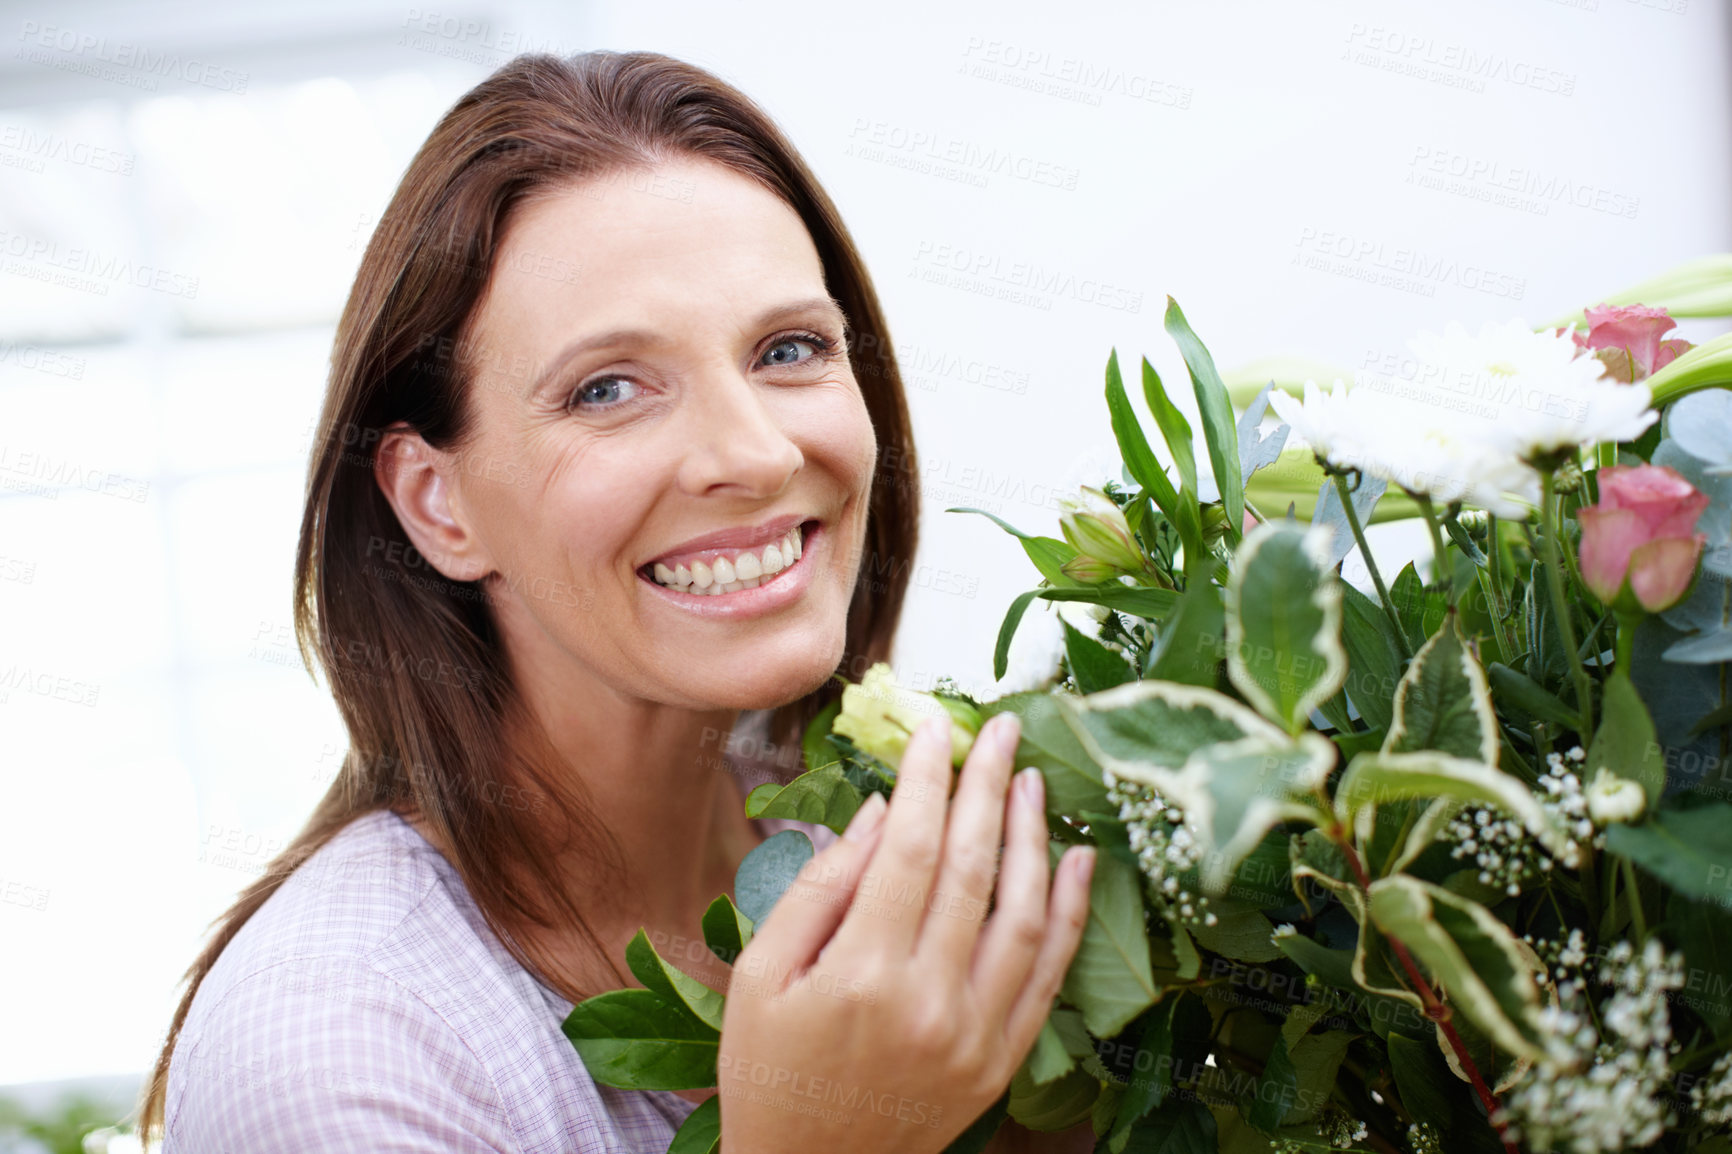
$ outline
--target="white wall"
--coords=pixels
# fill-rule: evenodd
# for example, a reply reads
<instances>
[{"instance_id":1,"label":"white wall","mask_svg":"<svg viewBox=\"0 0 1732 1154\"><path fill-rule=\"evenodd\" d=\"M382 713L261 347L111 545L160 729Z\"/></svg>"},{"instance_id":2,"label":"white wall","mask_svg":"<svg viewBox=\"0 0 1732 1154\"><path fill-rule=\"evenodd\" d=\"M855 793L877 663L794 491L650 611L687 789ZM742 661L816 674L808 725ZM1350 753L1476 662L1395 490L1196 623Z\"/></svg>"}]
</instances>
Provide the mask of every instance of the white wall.
<instances>
[{"instance_id":1,"label":"white wall","mask_svg":"<svg viewBox=\"0 0 1732 1154\"><path fill-rule=\"evenodd\" d=\"M457 6L328 3L287 6L8 4L0 24L0 538L0 1083L141 1070L152 1057L203 928L300 824L336 765L344 739L332 707L299 669L287 627L290 573L307 445L335 317L366 233L411 152L449 101L519 47L657 49L713 69L761 101L788 131L837 200L878 281L908 381L925 471L924 540L899 642L899 667L911 682L945 674L989 692L991 642L1007 602L1036 578L1012 541L984 519L941 512L948 505L987 506L1028 531L1056 532L1054 498L1113 459L1100 384L1109 348L1185 380L1160 318L1170 292L1225 368L1268 354L1299 353L1353 370L1429 326L1560 315L1688 257L1732 246L1727 7L1707 0L1082 4L808 4L685 0L660 4Z\"/></svg>"}]
</instances>

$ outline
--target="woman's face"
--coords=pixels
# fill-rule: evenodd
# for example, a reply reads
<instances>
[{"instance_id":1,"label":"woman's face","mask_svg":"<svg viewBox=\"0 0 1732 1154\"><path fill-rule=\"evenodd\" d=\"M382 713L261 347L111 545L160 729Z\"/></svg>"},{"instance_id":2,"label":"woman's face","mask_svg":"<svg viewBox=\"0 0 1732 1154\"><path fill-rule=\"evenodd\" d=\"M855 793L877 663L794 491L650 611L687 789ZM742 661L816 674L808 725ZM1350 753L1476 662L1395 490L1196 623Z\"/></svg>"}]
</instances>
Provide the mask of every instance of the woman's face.
<instances>
[{"instance_id":1,"label":"woman's face","mask_svg":"<svg viewBox=\"0 0 1732 1154\"><path fill-rule=\"evenodd\" d=\"M829 296L815 246L799 217L772 193L717 164L689 160L591 181L524 204L511 224L467 341L478 437L445 467L453 517L467 529L467 561L486 572L513 665L552 691L701 709L766 708L796 699L821 684L839 663L865 530L877 441L844 345L844 315Z\"/></svg>"}]
</instances>

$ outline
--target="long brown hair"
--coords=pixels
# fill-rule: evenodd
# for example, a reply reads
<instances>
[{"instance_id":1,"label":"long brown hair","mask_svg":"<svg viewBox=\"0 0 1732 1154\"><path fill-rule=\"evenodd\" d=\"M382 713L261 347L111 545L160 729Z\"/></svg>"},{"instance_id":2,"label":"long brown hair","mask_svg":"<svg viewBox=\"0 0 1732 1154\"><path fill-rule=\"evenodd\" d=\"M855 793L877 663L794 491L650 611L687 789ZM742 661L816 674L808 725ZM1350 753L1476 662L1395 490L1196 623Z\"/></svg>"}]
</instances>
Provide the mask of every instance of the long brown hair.
<instances>
[{"instance_id":1,"label":"long brown hair","mask_svg":"<svg viewBox=\"0 0 1732 1154\"><path fill-rule=\"evenodd\" d=\"M176 1040L201 982L235 934L299 866L357 817L386 807L417 813L443 838L455 868L492 928L517 959L575 1002L588 995L533 964L511 927L573 926L602 958L606 952L552 864L576 836L605 856L610 838L548 759L509 670L482 583L450 581L417 555L374 477L374 455L383 430L404 421L437 449L459 448L474 433L474 352L463 340L515 207L532 195L689 156L715 162L758 182L798 213L816 246L828 289L846 311L850 357L879 445L863 553L873 572L857 581L847 618L843 670L856 681L869 663L888 659L917 540L918 486L910 419L887 327L869 276L831 200L773 121L740 91L699 68L658 53L596 51L567 58L538 54L516 57L458 100L416 154L372 236L338 325L329 379L310 464L295 570L293 611L299 648L310 675L317 657L348 730L351 745L340 772L302 830L214 924L214 934L185 975L187 986L140 1102L140 1129L149 1142L161 1131L168 1072ZM805 724L840 692L835 679L771 714L771 741L793 748ZM529 819L527 806L498 803L512 792L554 799L554 821Z\"/></svg>"}]
</instances>

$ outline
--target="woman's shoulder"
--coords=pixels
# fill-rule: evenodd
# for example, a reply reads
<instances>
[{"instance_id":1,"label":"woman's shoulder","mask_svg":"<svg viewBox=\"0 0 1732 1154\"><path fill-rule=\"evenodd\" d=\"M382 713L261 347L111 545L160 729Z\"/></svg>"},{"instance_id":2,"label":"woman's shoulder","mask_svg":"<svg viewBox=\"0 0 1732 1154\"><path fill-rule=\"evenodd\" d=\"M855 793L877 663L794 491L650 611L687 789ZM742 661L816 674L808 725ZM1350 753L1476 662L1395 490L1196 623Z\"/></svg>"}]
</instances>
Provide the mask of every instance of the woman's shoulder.
<instances>
[{"instance_id":1,"label":"woman's shoulder","mask_svg":"<svg viewBox=\"0 0 1732 1154\"><path fill-rule=\"evenodd\" d=\"M491 935L451 865L397 814L382 810L356 819L298 868L231 940L196 993L170 1063L165 1152L212 1149L580 1150L664 1149L671 1130L650 1102L617 1101L595 1085L562 1032L549 993Z\"/></svg>"}]
</instances>

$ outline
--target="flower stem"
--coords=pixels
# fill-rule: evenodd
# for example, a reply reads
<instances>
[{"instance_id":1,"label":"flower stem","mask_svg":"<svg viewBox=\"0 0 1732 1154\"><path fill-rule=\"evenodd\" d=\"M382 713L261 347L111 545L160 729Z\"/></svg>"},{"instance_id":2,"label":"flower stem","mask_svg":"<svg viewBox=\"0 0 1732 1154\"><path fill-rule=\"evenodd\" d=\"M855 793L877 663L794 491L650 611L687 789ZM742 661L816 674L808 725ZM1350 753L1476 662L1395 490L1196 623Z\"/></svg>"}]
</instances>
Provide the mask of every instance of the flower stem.
<instances>
[{"instance_id":1,"label":"flower stem","mask_svg":"<svg viewBox=\"0 0 1732 1154\"><path fill-rule=\"evenodd\" d=\"M1449 561L1433 503L1428 495L1410 494L1419 506L1430 536L1434 552L1433 583L1443 585L1447 593L1447 604L1452 610L1457 603L1453 567Z\"/></svg>"},{"instance_id":2,"label":"flower stem","mask_svg":"<svg viewBox=\"0 0 1732 1154\"><path fill-rule=\"evenodd\" d=\"M1619 613L1617 619L1615 669L1622 672L1630 676L1633 650L1634 635L1642 619L1640 615Z\"/></svg>"},{"instance_id":3,"label":"flower stem","mask_svg":"<svg viewBox=\"0 0 1732 1154\"><path fill-rule=\"evenodd\" d=\"M1554 497L1554 476L1552 472L1541 470L1542 491L1541 510L1547 587L1553 603L1554 616L1570 660L1578 700L1577 709L1584 730L1580 736L1586 741L1594 733L1591 685L1578 649L1570 605L1565 597L1562 564L1558 542L1557 516Z\"/></svg>"},{"instance_id":4,"label":"flower stem","mask_svg":"<svg viewBox=\"0 0 1732 1154\"><path fill-rule=\"evenodd\" d=\"M1403 943L1395 936L1385 933L1384 938L1402 966L1421 1001L1426 1015L1444 1035L1486 1112L1507 1154L1519 1154L1518 1149L1508 1137L1506 1124L1494 1120L1500 1108L1498 1100L1480 1073L1459 1033L1453 1025L1451 1008L1439 998ZM1371 883L1345 826L1337 820L1327 829L1327 835L1342 851L1360 887L1368 892Z\"/></svg>"},{"instance_id":5,"label":"flower stem","mask_svg":"<svg viewBox=\"0 0 1732 1154\"><path fill-rule=\"evenodd\" d=\"M1509 663L1516 654L1514 639L1509 630L1507 618L1511 610L1506 602L1502 582L1501 552L1497 516L1487 513L1487 566L1479 571L1478 577L1484 586L1491 605L1491 616L1504 662Z\"/></svg>"},{"instance_id":6,"label":"flower stem","mask_svg":"<svg viewBox=\"0 0 1732 1154\"><path fill-rule=\"evenodd\" d=\"M1333 477L1349 527L1366 565L1381 604L1395 633L1397 643L1404 657L1410 660L1414 654L1404 628L1395 611L1392 600L1367 542L1351 496L1344 473L1334 472Z\"/></svg>"}]
</instances>

